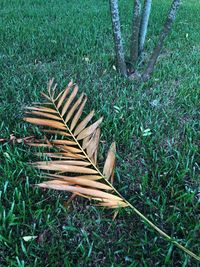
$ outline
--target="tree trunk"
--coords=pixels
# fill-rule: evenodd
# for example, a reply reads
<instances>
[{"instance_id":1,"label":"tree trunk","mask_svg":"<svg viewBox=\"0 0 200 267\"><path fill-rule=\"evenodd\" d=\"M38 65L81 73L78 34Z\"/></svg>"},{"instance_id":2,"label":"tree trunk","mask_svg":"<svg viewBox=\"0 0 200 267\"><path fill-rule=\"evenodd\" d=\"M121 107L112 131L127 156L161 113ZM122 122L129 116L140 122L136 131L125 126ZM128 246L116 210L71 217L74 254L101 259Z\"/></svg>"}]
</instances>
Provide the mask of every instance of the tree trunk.
<instances>
[{"instance_id":1,"label":"tree trunk","mask_svg":"<svg viewBox=\"0 0 200 267\"><path fill-rule=\"evenodd\" d=\"M145 0L144 3L144 5L142 13L140 28L139 37L139 55L143 52L144 46L147 30L149 19L150 14L151 10L151 6L152 0Z\"/></svg>"},{"instance_id":2,"label":"tree trunk","mask_svg":"<svg viewBox=\"0 0 200 267\"><path fill-rule=\"evenodd\" d=\"M140 0L134 0L133 14L132 25L132 34L131 38L130 53L130 58L131 62L135 68L135 66L138 58L139 52L139 38L140 20L141 2Z\"/></svg>"},{"instance_id":3,"label":"tree trunk","mask_svg":"<svg viewBox=\"0 0 200 267\"><path fill-rule=\"evenodd\" d=\"M169 12L165 23L162 31L160 34L157 46L154 49L151 56L149 61L147 65L147 67L142 75L142 79L145 80L147 80L150 76L153 71L155 65L158 57L160 53L163 46L164 41L170 30L175 19L178 7L180 6L180 0L173 0L171 7Z\"/></svg>"},{"instance_id":4,"label":"tree trunk","mask_svg":"<svg viewBox=\"0 0 200 267\"><path fill-rule=\"evenodd\" d=\"M124 52L122 40L120 26L120 22L118 4L118 0L110 0L110 7L112 22L113 33L114 35L115 48L117 59L117 63L119 71L122 75L127 76L127 72L126 65L124 57Z\"/></svg>"}]
</instances>

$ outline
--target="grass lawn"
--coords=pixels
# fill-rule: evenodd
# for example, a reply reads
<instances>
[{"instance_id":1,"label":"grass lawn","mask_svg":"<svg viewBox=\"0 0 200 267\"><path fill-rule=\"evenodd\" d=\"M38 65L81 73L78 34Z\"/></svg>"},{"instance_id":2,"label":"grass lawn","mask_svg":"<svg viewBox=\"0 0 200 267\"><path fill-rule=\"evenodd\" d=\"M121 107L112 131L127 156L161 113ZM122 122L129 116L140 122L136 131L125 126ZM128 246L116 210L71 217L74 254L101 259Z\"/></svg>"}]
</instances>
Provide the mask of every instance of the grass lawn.
<instances>
[{"instance_id":1,"label":"grass lawn","mask_svg":"<svg viewBox=\"0 0 200 267\"><path fill-rule=\"evenodd\" d=\"M0 0L0 138L8 138L12 133L17 137L24 137L37 133L35 128L23 122L23 108L32 102L40 100L40 92L46 90L47 81L54 76L61 90L72 79L78 83L81 91L89 95L86 110L96 109L96 118L104 115L99 162L103 163L108 146L114 139L117 143L117 163L115 179L115 186L129 201L158 226L195 253L200 254L199 242L200 228L199 215L198 138L199 82L200 70L199 66L200 50L199 16L200 6L197 0L184 0L178 14L174 27L166 42L152 78L147 82L139 86L119 76L113 67L115 60L108 1L104 0L99 1L91 0L84 1L72 0L43 1L39 0ZM158 236L150 227L146 225L130 210L121 210L116 219L112 221L113 211L91 206L89 202L82 199L76 199L70 209L65 208L64 203L70 194L34 188L32 185L40 181L39 174L27 164L34 159L33 150L25 145L4 143L0 147L0 267L65 266L130 266L199 266L196 261ZM147 40L147 51L153 47L171 1L163 1L154 0ZM127 52L129 47L132 1L121 1L120 6L123 35ZM27 242L23 240L23 236L38 236L37 239ZM144 136L144 129L150 129L150 135Z\"/></svg>"}]
</instances>

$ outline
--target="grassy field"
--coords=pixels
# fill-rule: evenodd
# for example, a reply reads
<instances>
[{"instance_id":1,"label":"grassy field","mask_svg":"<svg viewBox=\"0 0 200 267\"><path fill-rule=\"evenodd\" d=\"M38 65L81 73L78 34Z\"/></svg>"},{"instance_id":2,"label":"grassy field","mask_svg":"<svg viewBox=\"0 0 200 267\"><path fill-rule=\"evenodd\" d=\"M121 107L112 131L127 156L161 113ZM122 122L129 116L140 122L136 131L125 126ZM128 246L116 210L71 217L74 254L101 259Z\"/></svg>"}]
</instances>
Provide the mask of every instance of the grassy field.
<instances>
[{"instance_id":1,"label":"grassy field","mask_svg":"<svg viewBox=\"0 0 200 267\"><path fill-rule=\"evenodd\" d=\"M200 6L197 0L183 1L172 32L168 38L152 78L147 82L139 86L120 77L113 67L115 63L108 0L99 1L91 0L86 1L70 0L47 1L35 0L0 0L0 138L8 138L11 133L18 137L33 135L36 130L23 122L23 107L40 99L40 92L46 90L47 81L53 76L61 89L72 79L78 83L81 91L85 92L89 98L86 110L96 109L96 118L104 115L99 162L103 162L108 146L114 139L117 143L117 152L118 158L115 179L115 186L125 197L153 222L196 254L200 254L199 243L200 228L199 215L198 139L199 70L200 47L199 20ZM7 144L0 145L0 267L15 266L59 266L130 266L199 266L197 262L161 238L147 226L131 211L122 210L116 219L112 221L113 212L92 206L85 200L77 199L69 210L64 208L64 201L70 196L64 192L44 191L31 186L40 180L39 175L28 164L32 159L33 150L22 144ZM153 4L153 9L150 21L147 50L154 46L170 2L155 0ZM130 33L132 1L120 1L123 35L127 52L129 45L128 40ZM40 236L33 241L25 242L23 236ZM144 129L150 129L150 135L144 136Z\"/></svg>"}]
</instances>

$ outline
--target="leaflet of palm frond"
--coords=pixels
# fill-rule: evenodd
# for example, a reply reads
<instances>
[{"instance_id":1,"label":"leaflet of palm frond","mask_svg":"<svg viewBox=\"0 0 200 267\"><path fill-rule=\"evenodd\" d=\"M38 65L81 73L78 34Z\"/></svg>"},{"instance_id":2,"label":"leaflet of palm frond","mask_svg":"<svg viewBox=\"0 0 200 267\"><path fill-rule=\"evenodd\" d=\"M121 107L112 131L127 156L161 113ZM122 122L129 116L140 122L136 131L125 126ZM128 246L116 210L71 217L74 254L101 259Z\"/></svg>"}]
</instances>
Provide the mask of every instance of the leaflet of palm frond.
<instances>
[{"instance_id":1,"label":"leaflet of palm frond","mask_svg":"<svg viewBox=\"0 0 200 267\"><path fill-rule=\"evenodd\" d=\"M106 179L110 180L111 177L112 178L114 170L115 163L116 157L115 158L116 150L116 145L114 141L111 145L109 150L108 153L104 166L103 173L106 178Z\"/></svg>"}]
</instances>

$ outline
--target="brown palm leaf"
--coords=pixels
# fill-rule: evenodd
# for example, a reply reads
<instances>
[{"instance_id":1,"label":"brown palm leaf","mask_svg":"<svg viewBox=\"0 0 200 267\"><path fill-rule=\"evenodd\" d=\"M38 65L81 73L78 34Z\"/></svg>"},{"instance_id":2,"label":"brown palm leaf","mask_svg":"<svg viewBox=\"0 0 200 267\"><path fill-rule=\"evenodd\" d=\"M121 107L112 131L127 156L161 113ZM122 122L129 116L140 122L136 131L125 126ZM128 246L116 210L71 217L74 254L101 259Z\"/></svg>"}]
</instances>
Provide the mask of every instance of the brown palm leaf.
<instances>
[{"instance_id":1,"label":"brown palm leaf","mask_svg":"<svg viewBox=\"0 0 200 267\"><path fill-rule=\"evenodd\" d=\"M66 88L55 97L57 84L53 86L53 79L48 84L48 95L41 93L46 98L47 102L43 103L34 103L34 107L26 107L27 116L24 120L38 126L42 126L42 130L46 135L50 134L50 136L55 135L53 139L46 137L42 140L36 140L28 145L39 147L43 147L46 151L43 153L48 160L35 162L31 164L37 168L46 171L43 176L47 180L37 185L40 187L67 191L73 193L68 202L72 200L76 195L97 201L99 206L111 208L126 207L130 208L144 221L155 230L163 237L172 243L192 257L200 262L200 257L193 253L168 235L154 224L130 203L120 195L120 193L112 186L114 172L116 148L115 142L112 144L109 150L102 173L97 165L97 156L100 133L99 127L103 118L98 119L95 123L89 124L94 115L94 110L82 119L83 110L87 100L87 98L83 93L75 102L75 98L78 92L78 86L70 82ZM36 154L40 156L41 152Z\"/></svg>"},{"instance_id":2,"label":"brown palm leaf","mask_svg":"<svg viewBox=\"0 0 200 267\"><path fill-rule=\"evenodd\" d=\"M45 171L44 178L49 179L37 185L40 187L67 191L77 195L98 201L100 206L115 208L129 206L122 197L115 193L115 190L109 180L114 172L115 152L116 152L115 143L112 144L107 157L104 168L103 173L99 170L97 163L97 158L100 133L100 125L103 119L102 117L92 124L90 122L94 115L94 111L92 111L82 119L83 109L87 101L87 97L83 93L75 102L75 98L78 92L78 86L70 82L66 88L55 97L55 90L56 86L53 86L53 79L48 84L48 95L42 94L48 102L44 104L37 103L32 107L27 107L26 110L27 117L23 120L42 127L42 131L46 134L54 134L55 138L40 140L36 140L28 145L46 148L48 150L43 153L49 160L35 162L31 165L41 170Z\"/></svg>"}]
</instances>

